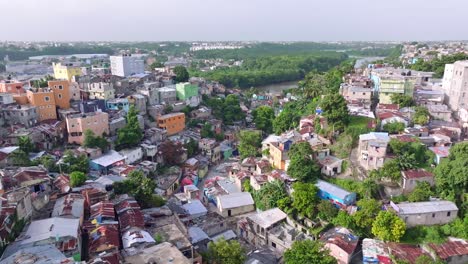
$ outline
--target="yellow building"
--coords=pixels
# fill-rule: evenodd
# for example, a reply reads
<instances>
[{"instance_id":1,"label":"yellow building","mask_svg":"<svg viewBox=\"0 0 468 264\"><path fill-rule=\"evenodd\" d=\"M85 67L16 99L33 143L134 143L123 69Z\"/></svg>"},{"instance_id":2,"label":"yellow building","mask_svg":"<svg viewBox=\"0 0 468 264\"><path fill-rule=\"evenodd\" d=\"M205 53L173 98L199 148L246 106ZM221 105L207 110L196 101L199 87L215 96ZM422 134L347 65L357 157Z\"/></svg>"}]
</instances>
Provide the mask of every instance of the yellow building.
<instances>
[{"instance_id":1,"label":"yellow building","mask_svg":"<svg viewBox=\"0 0 468 264\"><path fill-rule=\"evenodd\" d=\"M158 127L163 129L167 131L167 135L173 135L178 133L184 130L185 128L185 114L183 113L173 113L164 115L158 117Z\"/></svg>"},{"instance_id":2,"label":"yellow building","mask_svg":"<svg viewBox=\"0 0 468 264\"><path fill-rule=\"evenodd\" d=\"M54 63L53 65L54 75L55 79L63 80L67 80L69 81L71 80L73 76L79 76L83 73L80 67L78 67L70 65L63 65L60 63Z\"/></svg>"},{"instance_id":3,"label":"yellow building","mask_svg":"<svg viewBox=\"0 0 468 264\"><path fill-rule=\"evenodd\" d=\"M54 93L52 89L48 88L35 88L37 89L27 91L27 96L28 100L31 105L36 107L37 111L38 119L39 122L45 121L43 120L57 119L56 105Z\"/></svg>"}]
</instances>

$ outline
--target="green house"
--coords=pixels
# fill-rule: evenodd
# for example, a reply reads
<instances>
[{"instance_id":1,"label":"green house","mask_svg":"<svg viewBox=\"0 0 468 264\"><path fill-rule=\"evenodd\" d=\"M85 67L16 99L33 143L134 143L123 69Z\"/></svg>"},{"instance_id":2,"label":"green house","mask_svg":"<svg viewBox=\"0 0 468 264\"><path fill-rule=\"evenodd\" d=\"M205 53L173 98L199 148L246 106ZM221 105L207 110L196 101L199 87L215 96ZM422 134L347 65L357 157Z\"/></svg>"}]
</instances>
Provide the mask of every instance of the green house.
<instances>
[{"instance_id":1,"label":"green house","mask_svg":"<svg viewBox=\"0 0 468 264\"><path fill-rule=\"evenodd\" d=\"M176 84L176 91L178 100L186 100L194 96L197 96L199 91L199 87L196 85L186 82L184 83L180 83Z\"/></svg>"}]
</instances>

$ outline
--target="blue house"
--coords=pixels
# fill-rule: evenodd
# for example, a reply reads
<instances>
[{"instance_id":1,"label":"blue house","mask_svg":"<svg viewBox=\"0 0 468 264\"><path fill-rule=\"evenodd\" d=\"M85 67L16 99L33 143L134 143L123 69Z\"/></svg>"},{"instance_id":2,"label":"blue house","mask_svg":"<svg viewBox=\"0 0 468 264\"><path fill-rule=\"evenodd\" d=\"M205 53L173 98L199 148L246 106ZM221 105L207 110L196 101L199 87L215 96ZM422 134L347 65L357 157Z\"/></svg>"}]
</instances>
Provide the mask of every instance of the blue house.
<instances>
[{"instance_id":1,"label":"blue house","mask_svg":"<svg viewBox=\"0 0 468 264\"><path fill-rule=\"evenodd\" d=\"M320 198L325 200L329 200L338 207L344 207L355 204L356 200L356 193L349 192L335 185L322 180L318 180L316 185L319 189L318 194Z\"/></svg>"},{"instance_id":2,"label":"blue house","mask_svg":"<svg viewBox=\"0 0 468 264\"><path fill-rule=\"evenodd\" d=\"M129 102L127 98L114 98L116 99L111 99L106 101L106 108L112 110L123 110L126 112L128 112L130 107Z\"/></svg>"}]
</instances>

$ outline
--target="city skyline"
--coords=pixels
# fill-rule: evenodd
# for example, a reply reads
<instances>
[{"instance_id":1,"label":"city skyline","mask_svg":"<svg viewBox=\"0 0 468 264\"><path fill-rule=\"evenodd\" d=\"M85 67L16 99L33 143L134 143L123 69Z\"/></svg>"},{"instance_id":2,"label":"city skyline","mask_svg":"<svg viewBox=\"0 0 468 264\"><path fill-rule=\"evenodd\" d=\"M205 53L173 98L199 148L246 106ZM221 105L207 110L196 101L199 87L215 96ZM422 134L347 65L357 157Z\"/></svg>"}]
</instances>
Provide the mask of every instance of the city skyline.
<instances>
[{"instance_id":1,"label":"city skyline","mask_svg":"<svg viewBox=\"0 0 468 264\"><path fill-rule=\"evenodd\" d=\"M4 21L13 21L2 33L0 40L21 41L203 41L394 41L417 40L462 40L468 38L465 26L468 22L468 17L463 13L468 7L466 1L459 0L435 1L414 0L410 2L402 0L388 1L382 3L368 0L344 1L338 0L326 1L317 1L295 0L286 2L258 0L254 1L239 0L235 1L227 0L221 4L216 0L190 1L177 0L169 1L136 0L129 2L105 0L98 1L84 0L59 1L55 0L41 1L24 0L2 3L3 10L20 11L21 19L18 19L18 12L4 12Z\"/></svg>"}]
</instances>

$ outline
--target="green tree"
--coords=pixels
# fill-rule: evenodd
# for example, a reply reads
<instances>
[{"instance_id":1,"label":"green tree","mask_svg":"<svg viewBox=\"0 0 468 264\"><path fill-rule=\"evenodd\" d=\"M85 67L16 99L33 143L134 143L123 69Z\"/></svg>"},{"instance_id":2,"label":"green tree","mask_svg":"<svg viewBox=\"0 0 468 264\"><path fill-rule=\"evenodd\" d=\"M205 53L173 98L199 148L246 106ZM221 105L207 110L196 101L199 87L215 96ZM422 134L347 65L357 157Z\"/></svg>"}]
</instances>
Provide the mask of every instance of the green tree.
<instances>
[{"instance_id":1,"label":"green tree","mask_svg":"<svg viewBox=\"0 0 468 264\"><path fill-rule=\"evenodd\" d=\"M305 183L297 182L293 184L294 193L293 191L292 196L292 207L297 210L300 215L305 216L311 218L315 215L315 207L319 204L320 200L317 194L319 189L312 183Z\"/></svg>"},{"instance_id":2,"label":"green tree","mask_svg":"<svg viewBox=\"0 0 468 264\"><path fill-rule=\"evenodd\" d=\"M70 174L70 186L73 187L78 187L82 185L86 182L87 178L85 174L86 173L84 173L80 171L75 171L71 173Z\"/></svg>"},{"instance_id":3,"label":"green tree","mask_svg":"<svg viewBox=\"0 0 468 264\"><path fill-rule=\"evenodd\" d=\"M223 111L222 115L224 123L227 124L231 124L236 121L240 121L244 119L245 117L245 113L241 110L240 105L239 97L237 95L231 94L226 97L226 98L223 103Z\"/></svg>"},{"instance_id":4,"label":"green tree","mask_svg":"<svg viewBox=\"0 0 468 264\"><path fill-rule=\"evenodd\" d=\"M324 248L323 244L318 241L313 241L306 239L308 240L296 241L294 242L291 248L285 251L284 256L285 264L335 264L337 263L336 259L329 255L329 251Z\"/></svg>"},{"instance_id":5,"label":"green tree","mask_svg":"<svg viewBox=\"0 0 468 264\"><path fill-rule=\"evenodd\" d=\"M18 138L18 142L19 148L22 152L23 151L28 154L34 151L35 149L35 147L31 140L28 136L21 136Z\"/></svg>"},{"instance_id":6,"label":"green tree","mask_svg":"<svg viewBox=\"0 0 468 264\"><path fill-rule=\"evenodd\" d=\"M349 229L355 229L355 226L353 218L349 215L346 211L340 210L335 218L332 219L332 223L336 226L341 226L345 227Z\"/></svg>"},{"instance_id":7,"label":"green tree","mask_svg":"<svg viewBox=\"0 0 468 264\"><path fill-rule=\"evenodd\" d=\"M174 74L176 75L175 80L177 83L182 82L186 82L188 81L190 76L189 77L189 73L187 70L184 66L175 66L173 70Z\"/></svg>"},{"instance_id":8,"label":"green tree","mask_svg":"<svg viewBox=\"0 0 468 264\"><path fill-rule=\"evenodd\" d=\"M263 185L259 191L254 192L253 197L254 198L256 207L261 210L265 210L273 208L278 207L278 201L288 196L286 191L284 183L278 180L274 180L276 181L269 182Z\"/></svg>"},{"instance_id":9,"label":"green tree","mask_svg":"<svg viewBox=\"0 0 468 264\"><path fill-rule=\"evenodd\" d=\"M28 166L32 163L31 162L27 153L26 152L21 150L22 149L17 149L10 154L9 159L12 164L16 166Z\"/></svg>"},{"instance_id":10,"label":"green tree","mask_svg":"<svg viewBox=\"0 0 468 264\"><path fill-rule=\"evenodd\" d=\"M364 199L357 202L358 210L352 216L354 222L356 226L366 234L369 235L370 233L370 229L376 217L379 213L381 211L381 207L380 202L374 199Z\"/></svg>"},{"instance_id":11,"label":"green tree","mask_svg":"<svg viewBox=\"0 0 468 264\"><path fill-rule=\"evenodd\" d=\"M390 180L394 182L399 182L401 179L401 170L399 166L398 159L393 159L385 162L382 168L381 168L377 171L377 175L378 179L383 179L385 178Z\"/></svg>"},{"instance_id":12,"label":"green tree","mask_svg":"<svg viewBox=\"0 0 468 264\"><path fill-rule=\"evenodd\" d=\"M432 193L431 187L429 183L425 181L421 182L417 182L417 186L415 188L410 194L407 199L411 202L415 202L428 201Z\"/></svg>"},{"instance_id":13,"label":"green tree","mask_svg":"<svg viewBox=\"0 0 468 264\"><path fill-rule=\"evenodd\" d=\"M334 93L336 94L329 94L325 96L320 104L323 114L327 119L329 126L332 126L335 131L342 131L348 124L350 119L346 101L340 94Z\"/></svg>"},{"instance_id":14,"label":"green tree","mask_svg":"<svg viewBox=\"0 0 468 264\"><path fill-rule=\"evenodd\" d=\"M430 117L430 114L427 108L423 106L417 106L419 107L415 107L415 113L413 117L413 122L416 124L422 125L426 125L429 121Z\"/></svg>"},{"instance_id":15,"label":"green tree","mask_svg":"<svg viewBox=\"0 0 468 264\"><path fill-rule=\"evenodd\" d=\"M212 138L214 137L214 133L211 124L207 122L202 127L200 134L202 138Z\"/></svg>"},{"instance_id":16,"label":"green tree","mask_svg":"<svg viewBox=\"0 0 468 264\"><path fill-rule=\"evenodd\" d=\"M299 82L299 89L298 89L306 99L310 99L318 97L323 94L326 88L326 81L324 75L320 74L316 72L310 72L305 76L304 80Z\"/></svg>"},{"instance_id":17,"label":"green tree","mask_svg":"<svg viewBox=\"0 0 468 264\"><path fill-rule=\"evenodd\" d=\"M88 129L87 129L84 134L85 139L84 140L83 146L90 148L99 148L104 152L108 149L109 145L109 143L105 138L100 136L96 136L92 130Z\"/></svg>"},{"instance_id":18,"label":"green tree","mask_svg":"<svg viewBox=\"0 0 468 264\"><path fill-rule=\"evenodd\" d=\"M164 64L158 61L153 62L150 66L151 71L152 70L156 68L159 68L164 67Z\"/></svg>"},{"instance_id":19,"label":"green tree","mask_svg":"<svg viewBox=\"0 0 468 264\"><path fill-rule=\"evenodd\" d=\"M273 121L275 118L274 110L271 107L267 106L261 106L253 110L252 114L253 116L253 120L257 128L261 130L266 134L271 134L273 130Z\"/></svg>"},{"instance_id":20,"label":"green tree","mask_svg":"<svg viewBox=\"0 0 468 264\"><path fill-rule=\"evenodd\" d=\"M87 156L88 155L83 154L79 155L75 155L73 152L68 150L64 154L60 167L62 168L62 171L66 173L70 173L75 171L79 171L84 173L88 173L89 171L89 160Z\"/></svg>"},{"instance_id":21,"label":"green tree","mask_svg":"<svg viewBox=\"0 0 468 264\"><path fill-rule=\"evenodd\" d=\"M405 130L405 124L400 122L389 122L391 123L386 123L383 127L383 131L385 131L391 134L397 134Z\"/></svg>"},{"instance_id":22,"label":"green tree","mask_svg":"<svg viewBox=\"0 0 468 264\"><path fill-rule=\"evenodd\" d=\"M293 144L288 154L290 161L287 172L290 176L300 181L304 182L308 181L315 182L320 175L320 168L316 162L312 157L313 152L308 142L302 142L300 143Z\"/></svg>"},{"instance_id":23,"label":"green tree","mask_svg":"<svg viewBox=\"0 0 468 264\"><path fill-rule=\"evenodd\" d=\"M364 198L368 199L372 198L377 191L378 190L378 186L374 179L367 178L362 182L362 186L364 194Z\"/></svg>"},{"instance_id":24,"label":"green tree","mask_svg":"<svg viewBox=\"0 0 468 264\"><path fill-rule=\"evenodd\" d=\"M239 135L239 140L240 142L238 148L242 159L249 157L255 157L260 155L259 148L260 150L261 145L261 141L262 139L260 131L242 130Z\"/></svg>"},{"instance_id":25,"label":"green tree","mask_svg":"<svg viewBox=\"0 0 468 264\"><path fill-rule=\"evenodd\" d=\"M340 211L329 201L325 200L321 200L319 204L317 206L318 216L322 219L327 220L325 221L330 221L334 219L338 213Z\"/></svg>"},{"instance_id":26,"label":"green tree","mask_svg":"<svg viewBox=\"0 0 468 264\"><path fill-rule=\"evenodd\" d=\"M396 94L394 94L391 95L391 102L394 104L398 104L400 108L406 107L410 107L414 105L414 102L412 97L407 95L394 93Z\"/></svg>"},{"instance_id":27,"label":"green tree","mask_svg":"<svg viewBox=\"0 0 468 264\"><path fill-rule=\"evenodd\" d=\"M221 239L215 242L210 242L208 245L208 262L212 264L243 264L246 259L246 254L244 249L238 241L234 240L230 241L226 241L225 239Z\"/></svg>"},{"instance_id":28,"label":"green tree","mask_svg":"<svg viewBox=\"0 0 468 264\"><path fill-rule=\"evenodd\" d=\"M464 142L462 143L458 143L451 147L449 156L441 161L441 163L434 169L436 187L438 194L443 198L450 200L455 201L461 210L460 214L463 215L466 211L466 205L468 198L465 191L468 190L468 142Z\"/></svg>"},{"instance_id":29,"label":"green tree","mask_svg":"<svg viewBox=\"0 0 468 264\"><path fill-rule=\"evenodd\" d=\"M375 236L384 241L399 242L401 237L405 234L406 226L404 222L399 217L392 213L388 211L380 211L372 225L372 232Z\"/></svg>"},{"instance_id":30,"label":"green tree","mask_svg":"<svg viewBox=\"0 0 468 264\"><path fill-rule=\"evenodd\" d=\"M188 157L192 157L196 154L197 154L199 150L198 147L198 142L191 138L190 138L189 142L184 145L184 147L187 151L187 155Z\"/></svg>"},{"instance_id":31,"label":"green tree","mask_svg":"<svg viewBox=\"0 0 468 264\"><path fill-rule=\"evenodd\" d=\"M134 106L132 105L129 110L126 116L126 126L118 130L117 135L117 141L116 143L119 149L122 149L128 147L132 147L139 144L143 136L143 132L139 125L137 112Z\"/></svg>"},{"instance_id":32,"label":"green tree","mask_svg":"<svg viewBox=\"0 0 468 264\"><path fill-rule=\"evenodd\" d=\"M273 125L273 130L275 134L280 134L290 129L296 128L299 124L299 121L301 117L301 110L298 102L290 102L285 105L283 109L275 119L274 118Z\"/></svg>"}]
</instances>

